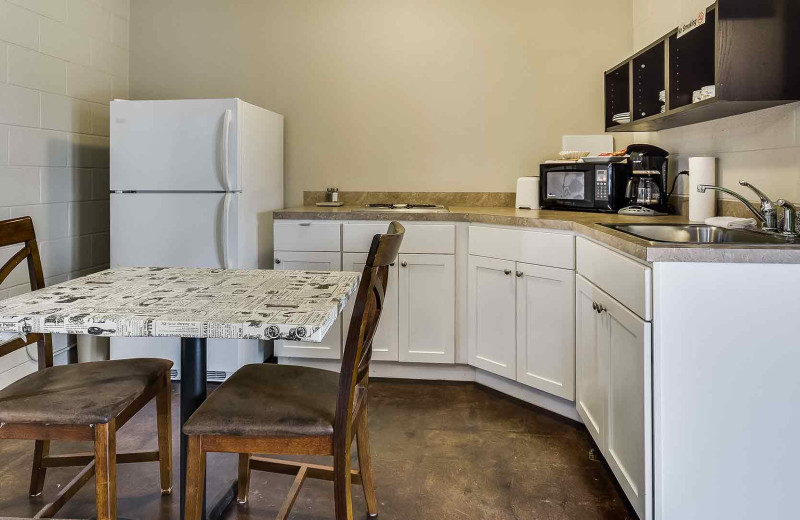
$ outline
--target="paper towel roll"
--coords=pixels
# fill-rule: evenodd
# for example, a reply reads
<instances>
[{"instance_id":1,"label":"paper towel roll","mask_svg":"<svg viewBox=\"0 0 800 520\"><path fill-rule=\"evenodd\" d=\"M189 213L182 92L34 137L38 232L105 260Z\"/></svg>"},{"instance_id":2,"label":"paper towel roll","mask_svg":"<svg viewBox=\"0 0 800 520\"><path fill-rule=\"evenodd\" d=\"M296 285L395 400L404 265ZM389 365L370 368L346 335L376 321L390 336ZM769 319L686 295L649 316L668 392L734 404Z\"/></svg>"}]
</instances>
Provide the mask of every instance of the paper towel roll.
<instances>
[{"instance_id":1,"label":"paper towel roll","mask_svg":"<svg viewBox=\"0 0 800 520\"><path fill-rule=\"evenodd\" d=\"M693 222L703 222L708 218L716 216L716 191L712 190L708 190L704 193L697 192L697 186L702 184L711 185L716 185L716 157L691 157L689 160L689 220Z\"/></svg>"}]
</instances>

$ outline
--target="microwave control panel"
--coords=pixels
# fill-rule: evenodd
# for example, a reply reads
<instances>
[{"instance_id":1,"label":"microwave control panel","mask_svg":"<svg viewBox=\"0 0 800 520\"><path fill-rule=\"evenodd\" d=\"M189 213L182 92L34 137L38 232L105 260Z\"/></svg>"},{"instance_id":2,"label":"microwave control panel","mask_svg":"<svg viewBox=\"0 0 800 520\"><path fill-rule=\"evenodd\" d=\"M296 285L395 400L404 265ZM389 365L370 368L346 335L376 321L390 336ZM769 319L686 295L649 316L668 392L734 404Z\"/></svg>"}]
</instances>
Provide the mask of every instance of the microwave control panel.
<instances>
[{"instance_id":1,"label":"microwave control panel","mask_svg":"<svg viewBox=\"0 0 800 520\"><path fill-rule=\"evenodd\" d=\"M605 201L609 201L609 172L607 168L598 166L595 171L595 200Z\"/></svg>"}]
</instances>

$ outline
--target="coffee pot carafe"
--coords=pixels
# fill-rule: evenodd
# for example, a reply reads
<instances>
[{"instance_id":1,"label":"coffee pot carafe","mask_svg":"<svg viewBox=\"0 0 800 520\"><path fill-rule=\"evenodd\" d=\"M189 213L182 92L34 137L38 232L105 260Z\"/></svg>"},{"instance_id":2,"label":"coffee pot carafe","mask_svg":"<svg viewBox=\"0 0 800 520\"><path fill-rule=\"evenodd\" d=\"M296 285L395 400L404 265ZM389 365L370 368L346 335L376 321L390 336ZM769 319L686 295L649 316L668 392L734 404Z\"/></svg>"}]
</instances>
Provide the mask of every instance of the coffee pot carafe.
<instances>
[{"instance_id":1,"label":"coffee pot carafe","mask_svg":"<svg viewBox=\"0 0 800 520\"><path fill-rule=\"evenodd\" d=\"M668 152L652 145L636 144L628 147L626 151L629 155L630 176L626 185L626 207L619 211L620 214L627 215L654 216L667 214L668 204L666 192L668 168Z\"/></svg>"}]
</instances>

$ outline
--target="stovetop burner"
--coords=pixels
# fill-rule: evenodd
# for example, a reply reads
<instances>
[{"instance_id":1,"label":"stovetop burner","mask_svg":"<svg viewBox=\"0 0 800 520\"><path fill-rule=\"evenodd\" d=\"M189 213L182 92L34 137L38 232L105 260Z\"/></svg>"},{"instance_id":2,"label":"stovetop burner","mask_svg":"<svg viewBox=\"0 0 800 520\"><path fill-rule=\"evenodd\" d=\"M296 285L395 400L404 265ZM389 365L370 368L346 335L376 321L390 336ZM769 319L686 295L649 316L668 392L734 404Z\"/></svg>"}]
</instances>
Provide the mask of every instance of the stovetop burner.
<instances>
[{"instance_id":1,"label":"stovetop burner","mask_svg":"<svg viewBox=\"0 0 800 520\"><path fill-rule=\"evenodd\" d=\"M416 211L420 212L424 211L445 212L449 210L442 205L426 204L396 203L373 203L367 205L365 209L373 211Z\"/></svg>"}]
</instances>

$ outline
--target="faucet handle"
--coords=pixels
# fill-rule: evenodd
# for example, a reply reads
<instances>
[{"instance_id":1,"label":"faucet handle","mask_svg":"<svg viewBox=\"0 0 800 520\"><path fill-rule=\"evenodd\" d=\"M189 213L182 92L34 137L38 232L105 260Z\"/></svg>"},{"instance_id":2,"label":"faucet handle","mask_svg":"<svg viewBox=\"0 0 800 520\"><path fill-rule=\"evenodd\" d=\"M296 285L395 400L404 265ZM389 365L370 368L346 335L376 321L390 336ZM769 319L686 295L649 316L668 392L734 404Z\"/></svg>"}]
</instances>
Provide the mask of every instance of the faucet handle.
<instances>
[{"instance_id":1,"label":"faucet handle","mask_svg":"<svg viewBox=\"0 0 800 520\"><path fill-rule=\"evenodd\" d=\"M739 183L741 186L749 188L760 198L762 205L762 209L767 209L771 208L774 209L774 205L770 199L759 189L748 182L744 180L740 180Z\"/></svg>"},{"instance_id":2,"label":"faucet handle","mask_svg":"<svg viewBox=\"0 0 800 520\"><path fill-rule=\"evenodd\" d=\"M784 209L784 219L782 229L784 235L795 237L800 236L797 230L797 210L795 206L784 199L780 199L775 203Z\"/></svg>"},{"instance_id":3,"label":"faucet handle","mask_svg":"<svg viewBox=\"0 0 800 520\"><path fill-rule=\"evenodd\" d=\"M776 231L778 227L777 210L775 205L761 190L744 180L740 180L739 183L741 186L750 188L760 199L761 203L761 211L765 219L764 229L771 231Z\"/></svg>"}]
</instances>

